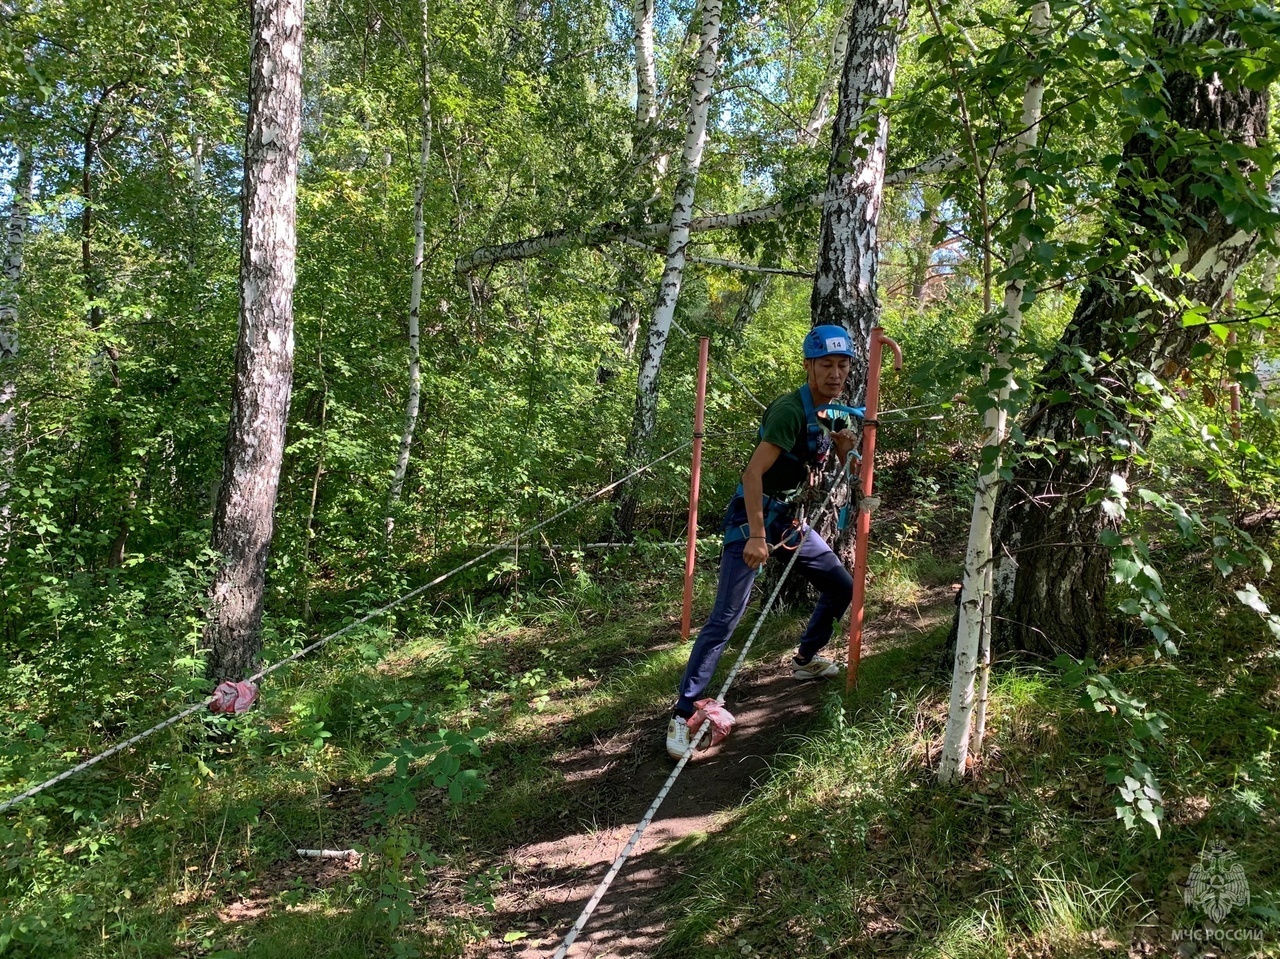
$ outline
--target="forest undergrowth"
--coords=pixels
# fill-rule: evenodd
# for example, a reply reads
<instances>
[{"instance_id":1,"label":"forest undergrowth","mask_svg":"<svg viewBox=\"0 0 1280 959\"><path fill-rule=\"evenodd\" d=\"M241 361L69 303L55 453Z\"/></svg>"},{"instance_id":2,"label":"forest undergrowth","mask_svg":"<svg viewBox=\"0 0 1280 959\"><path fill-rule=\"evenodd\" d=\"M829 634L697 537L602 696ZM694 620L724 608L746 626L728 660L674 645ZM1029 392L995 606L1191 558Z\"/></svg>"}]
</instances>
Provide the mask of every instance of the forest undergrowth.
<instances>
[{"instance_id":1,"label":"forest undergrowth","mask_svg":"<svg viewBox=\"0 0 1280 959\"><path fill-rule=\"evenodd\" d=\"M669 545L604 553L531 553L336 644L265 685L259 706L237 720L206 718L166 733L20 806L4 823L0 954L43 957L464 956L488 941L518 946L526 931L499 927L495 904L511 874L504 852L556 825L607 822L609 796L567 782L564 759L622 731L647 730L656 754L672 686L686 658L678 636L680 550ZM902 624L865 659L859 687L846 699L833 687L814 732L774 759L773 774L710 831L668 851L676 863L696 861L668 891L669 935L658 951L669 956L1058 956L1271 955L1280 941L1280 821L1275 759L1280 659L1259 620L1208 590L1208 561L1189 555L1165 586L1188 633L1176 659L1154 659L1140 647L1117 649L1098 662L1100 674L1167 716L1167 732L1144 750L1165 807L1161 834L1116 819L1117 789L1105 759L1131 731L1110 710L1083 706L1074 675L1053 663L1006 657L995 667L985 751L961 788L939 789L934 777L950 672L946 624L921 632L920 606L947 596L958 571L957 544L947 540L961 496L947 497L917 478L885 477L915 495L910 508L879 518L868 619ZM7 780L45 739L62 745L41 753L48 771L81 756L90 731L105 744L111 729L28 701L3 734ZM1185 899L1190 875L1219 842L1243 868L1251 897L1216 924ZM802 625L797 613L783 613L763 631L752 661L782 657ZM716 542L705 540L695 609L710 605ZM301 859L299 848L354 850L346 859ZM1215 929L1237 938L1178 942L1178 936Z\"/></svg>"}]
</instances>

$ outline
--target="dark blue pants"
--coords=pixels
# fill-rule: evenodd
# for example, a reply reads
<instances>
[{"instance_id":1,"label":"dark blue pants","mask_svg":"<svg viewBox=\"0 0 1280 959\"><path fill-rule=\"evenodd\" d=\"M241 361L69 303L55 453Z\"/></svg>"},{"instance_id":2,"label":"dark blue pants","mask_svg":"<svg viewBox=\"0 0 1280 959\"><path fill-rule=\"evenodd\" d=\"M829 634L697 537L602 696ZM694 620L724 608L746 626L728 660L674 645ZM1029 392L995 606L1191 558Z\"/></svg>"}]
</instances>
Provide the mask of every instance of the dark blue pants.
<instances>
[{"instance_id":1,"label":"dark blue pants","mask_svg":"<svg viewBox=\"0 0 1280 959\"><path fill-rule=\"evenodd\" d=\"M743 559L744 539L725 545L722 555L716 599L708 620L696 637L680 687L675 712L681 715L692 714L695 701L703 697L726 645L747 607L752 586L759 571L750 569ZM836 620L842 616L851 601L853 584L851 576L822 537L810 529L800 549L795 568L819 591L820 597L799 643L798 655L806 661L828 643ZM776 543L789 524L789 518L784 517L766 531L771 544ZM736 499L729 508L726 524L731 528L741 501ZM790 562L791 550L778 549L771 556L775 561ZM799 534L793 532L790 542Z\"/></svg>"}]
</instances>

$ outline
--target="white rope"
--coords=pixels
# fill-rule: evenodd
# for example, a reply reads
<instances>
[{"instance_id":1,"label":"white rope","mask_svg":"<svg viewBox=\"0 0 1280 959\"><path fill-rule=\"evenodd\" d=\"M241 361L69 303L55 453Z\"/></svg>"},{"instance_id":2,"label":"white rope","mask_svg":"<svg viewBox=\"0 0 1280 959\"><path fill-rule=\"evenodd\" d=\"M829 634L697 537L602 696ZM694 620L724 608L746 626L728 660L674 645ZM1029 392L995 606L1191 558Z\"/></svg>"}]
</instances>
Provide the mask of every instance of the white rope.
<instances>
[{"instance_id":1,"label":"white rope","mask_svg":"<svg viewBox=\"0 0 1280 959\"><path fill-rule=\"evenodd\" d=\"M722 366L714 360L710 360L710 365L714 366L718 371L724 374L743 390L752 401L762 410L767 410L767 406L735 375L726 367ZM687 337L694 339L698 338L673 319L670 324Z\"/></svg>"},{"instance_id":2,"label":"white rope","mask_svg":"<svg viewBox=\"0 0 1280 959\"><path fill-rule=\"evenodd\" d=\"M552 959L563 959L648 827L674 784L710 727L711 722L704 722L686 751L668 777L629 839L555 953ZM800 553L800 549L812 530L812 526L807 524L804 532L772 593L763 607L755 624L715 700L722 705L761 628L770 609L777 598ZM836 489L849 482L852 453L847 459L840 476L827 493L817 513L816 523L823 516Z\"/></svg>"},{"instance_id":3,"label":"white rope","mask_svg":"<svg viewBox=\"0 0 1280 959\"><path fill-rule=\"evenodd\" d=\"M254 674L246 681L256 683L288 664L300 659L319 648L480 562L498 552L508 550L519 537L527 536L620 486L691 445L692 439L682 443L661 456L612 483L581 499L547 519L516 534L514 539L494 547L379 608L360 617L347 625ZM159 732L208 707L213 700L213 696L189 705L153 726L18 795L0 803L0 812L4 812L24 801Z\"/></svg>"},{"instance_id":4,"label":"white rope","mask_svg":"<svg viewBox=\"0 0 1280 959\"><path fill-rule=\"evenodd\" d=\"M34 787L0 805L0 812L4 811L111 756L124 750L155 733L184 719L196 712L207 708L212 698L192 704L158 724L126 740Z\"/></svg>"},{"instance_id":5,"label":"white rope","mask_svg":"<svg viewBox=\"0 0 1280 959\"><path fill-rule=\"evenodd\" d=\"M900 413L922 409L937 408L941 408L953 403L949 400L941 400L904 407L883 409L878 412L877 417L893 413Z\"/></svg>"}]
</instances>

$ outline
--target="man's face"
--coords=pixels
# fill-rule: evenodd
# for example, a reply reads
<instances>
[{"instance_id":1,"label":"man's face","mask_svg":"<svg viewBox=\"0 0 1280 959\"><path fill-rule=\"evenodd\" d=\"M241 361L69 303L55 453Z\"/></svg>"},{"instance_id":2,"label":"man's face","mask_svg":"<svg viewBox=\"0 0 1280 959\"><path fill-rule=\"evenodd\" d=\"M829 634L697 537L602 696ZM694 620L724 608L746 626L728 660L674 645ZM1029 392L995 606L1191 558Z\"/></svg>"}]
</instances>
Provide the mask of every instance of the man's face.
<instances>
[{"instance_id":1,"label":"man's face","mask_svg":"<svg viewBox=\"0 0 1280 959\"><path fill-rule=\"evenodd\" d=\"M849 376L852 364L851 358L840 355L835 355L805 360L811 392L821 395L825 402L834 399L840 395Z\"/></svg>"}]
</instances>

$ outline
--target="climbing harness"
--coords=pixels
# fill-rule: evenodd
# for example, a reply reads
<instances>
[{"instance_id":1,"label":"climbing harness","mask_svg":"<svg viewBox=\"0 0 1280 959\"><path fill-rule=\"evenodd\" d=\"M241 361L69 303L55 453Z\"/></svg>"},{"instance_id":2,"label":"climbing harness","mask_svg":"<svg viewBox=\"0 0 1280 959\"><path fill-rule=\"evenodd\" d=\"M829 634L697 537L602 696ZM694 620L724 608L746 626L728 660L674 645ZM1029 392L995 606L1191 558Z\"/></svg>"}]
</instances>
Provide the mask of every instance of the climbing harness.
<instances>
[{"instance_id":1,"label":"climbing harness","mask_svg":"<svg viewBox=\"0 0 1280 959\"><path fill-rule=\"evenodd\" d=\"M796 510L799 498L805 487L813 482L812 466L823 455L822 440L828 436L847 428L852 417L863 417L866 409L833 402L815 406L809 384L805 383L797 391L803 405L806 423L806 442L808 457L803 460L790 450L782 450L779 456L804 467L808 474L808 482L778 495L764 495L764 527L767 532L783 520L785 514ZM780 549L793 550L797 548L806 525L804 511L801 509L775 543L769 545L770 552ZM723 543L727 545L749 538L750 533L749 523L732 524L726 530ZM847 507L841 507L839 527L843 531L847 518ZM745 499L745 490L740 482L735 491L735 499ZM758 439L763 439L763 422L756 431ZM861 459L855 451L852 456Z\"/></svg>"},{"instance_id":2,"label":"climbing harness","mask_svg":"<svg viewBox=\"0 0 1280 959\"><path fill-rule=\"evenodd\" d=\"M553 955L553 959L563 959L582 930L656 815L661 805L709 729L714 729L712 723L703 723L691 739L689 747L670 774L648 809L561 944ZM755 624L714 702L722 705L764 622L795 564L799 553L797 549L784 569L773 591L764 605ZM854 457L851 451L836 481L828 492L816 515L822 517L835 491L849 482ZM806 527L805 536L811 531Z\"/></svg>"}]
</instances>

